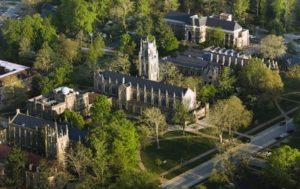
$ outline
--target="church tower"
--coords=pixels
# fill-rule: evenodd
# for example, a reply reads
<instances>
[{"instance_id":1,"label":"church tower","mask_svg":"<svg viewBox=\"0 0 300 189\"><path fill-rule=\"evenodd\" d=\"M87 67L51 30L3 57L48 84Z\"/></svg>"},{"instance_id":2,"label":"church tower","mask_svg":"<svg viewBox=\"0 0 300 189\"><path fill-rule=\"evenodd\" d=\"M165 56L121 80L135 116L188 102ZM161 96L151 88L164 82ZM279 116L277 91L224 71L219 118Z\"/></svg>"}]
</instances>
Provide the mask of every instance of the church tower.
<instances>
[{"instance_id":1,"label":"church tower","mask_svg":"<svg viewBox=\"0 0 300 189\"><path fill-rule=\"evenodd\" d=\"M159 64L158 53L155 39L151 40L148 38L145 40L141 40L139 56L139 76L143 77L143 78L155 81L158 81L159 77Z\"/></svg>"}]
</instances>

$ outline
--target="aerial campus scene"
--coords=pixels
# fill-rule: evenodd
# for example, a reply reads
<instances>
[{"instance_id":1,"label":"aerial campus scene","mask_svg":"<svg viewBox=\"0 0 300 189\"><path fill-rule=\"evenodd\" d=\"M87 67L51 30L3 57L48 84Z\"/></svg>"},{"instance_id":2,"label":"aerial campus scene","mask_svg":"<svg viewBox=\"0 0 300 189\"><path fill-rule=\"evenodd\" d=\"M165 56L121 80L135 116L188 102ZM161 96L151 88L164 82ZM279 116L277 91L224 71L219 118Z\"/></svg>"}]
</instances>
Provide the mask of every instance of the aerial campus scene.
<instances>
[{"instance_id":1,"label":"aerial campus scene","mask_svg":"<svg viewBox=\"0 0 300 189\"><path fill-rule=\"evenodd\" d=\"M300 189L300 0L0 0L0 189L292 189Z\"/></svg>"}]
</instances>

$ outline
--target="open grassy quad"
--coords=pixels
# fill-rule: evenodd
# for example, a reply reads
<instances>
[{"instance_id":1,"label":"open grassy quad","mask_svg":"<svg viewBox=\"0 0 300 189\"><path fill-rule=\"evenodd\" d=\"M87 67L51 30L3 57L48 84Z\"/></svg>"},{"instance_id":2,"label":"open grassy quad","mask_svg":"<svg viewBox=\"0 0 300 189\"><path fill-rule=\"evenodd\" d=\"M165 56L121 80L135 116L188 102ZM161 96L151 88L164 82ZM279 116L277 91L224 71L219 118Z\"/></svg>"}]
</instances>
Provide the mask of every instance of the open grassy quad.
<instances>
[{"instance_id":1,"label":"open grassy quad","mask_svg":"<svg viewBox=\"0 0 300 189\"><path fill-rule=\"evenodd\" d=\"M158 151L155 142L152 143L141 151L142 160L146 168L155 173L159 174L170 169L184 161L186 161L207 151L211 149L215 146L215 141L206 138L196 137L191 137L191 135L186 135L186 137L182 138L171 139L163 140L160 143L161 148ZM175 134L171 134L172 136ZM181 134L182 137L182 131Z\"/></svg>"}]
</instances>

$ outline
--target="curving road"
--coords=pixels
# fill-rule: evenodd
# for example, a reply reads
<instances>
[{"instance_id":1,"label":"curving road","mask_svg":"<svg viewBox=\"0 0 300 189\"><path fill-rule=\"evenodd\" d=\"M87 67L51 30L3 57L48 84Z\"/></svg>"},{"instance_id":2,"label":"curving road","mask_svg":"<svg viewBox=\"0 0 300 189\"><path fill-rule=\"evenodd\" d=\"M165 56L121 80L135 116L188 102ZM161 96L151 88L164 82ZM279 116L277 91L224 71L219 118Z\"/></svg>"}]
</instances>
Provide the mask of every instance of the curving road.
<instances>
[{"instance_id":1,"label":"curving road","mask_svg":"<svg viewBox=\"0 0 300 189\"><path fill-rule=\"evenodd\" d=\"M208 178L216 162L218 162L218 159L214 158L184 173L164 183L161 187L165 189L178 189L191 187L203 181ZM246 144L242 144L242 145L238 147L236 153L242 153L244 152L252 154L257 152L264 148L265 148L274 143L278 141L275 138L286 132L286 126L280 126L278 123L273 126L265 130L258 134L252 139L251 143ZM291 119L290 121L289 119L287 129L294 129L294 126Z\"/></svg>"}]
</instances>

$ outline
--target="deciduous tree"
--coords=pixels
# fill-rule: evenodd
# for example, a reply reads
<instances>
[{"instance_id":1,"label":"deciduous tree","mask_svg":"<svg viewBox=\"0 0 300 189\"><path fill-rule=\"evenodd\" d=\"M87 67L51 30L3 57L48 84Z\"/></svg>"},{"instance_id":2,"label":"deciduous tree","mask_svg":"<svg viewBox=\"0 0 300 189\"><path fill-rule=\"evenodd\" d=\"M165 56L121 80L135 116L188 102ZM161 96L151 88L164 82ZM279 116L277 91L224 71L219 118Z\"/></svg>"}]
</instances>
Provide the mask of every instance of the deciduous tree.
<instances>
[{"instance_id":1,"label":"deciduous tree","mask_svg":"<svg viewBox=\"0 0 300 189\"><path fill-rule=\"evenodd\" d=\"M244 20L247 14L247 11L249 7L250 2L248 1L250 0L235 0L234 3L234 8L233 8L236 18L239 19Z\"/></svg>"},{"instance_id":2,"label":"deciduous tree","mask_svg":"<svg viewBox=\"0 0 300 189\"><path fill-rule=\"evenodd\" d=\"M160 109L153 107L152 108L148 108L146 109L142 112L142 116L140 117L140 121L145 124L150 128L155 131L156 140L157 144L157 149L160 149L159 140L159 136L161 131L165 130L166 126L166 121L165 114L164 116L160 110Z\"/></svg>"},{"instance_id":3,"label":"deciduous tree","mask_svg":"<svg viewBox=\"0 0 300 189\"><path fill-rule=\"evenodd\" d=\"M201 101L202 102L207 103L214 98L217 92L217 89L212 85L205 85L199 89L197 95L197 99Z\"/></svg>"},{"instance_id":4,"label":"deciduous tree","mask_svg":"<svg viewBox=\"0 0 300 189\"><path fill-rule=\"evenodd\" d=\"M102 95L101 95L97 97L96 98L94 101L90 111L91 111L91 117L93 121L99 124L103 127L104 123L106 123L107 122L111 112L111 104L106 96Z\"/></svg>"},{"instance_id":5,"label":"deciduous tree","mask_svg":"<svg viewBox=\"0 0 300 189\"><path fill-rule=\"evenodd\" d=\"M274 59L278 57L280 57L285 54L287 47L285 46L283 37L274 35L272 34L273 35L269 35L262 39L260 43L260 52L263 54L264 58Z\"/></svg>"},{"instance_id":6,"label":"deciduous tree","mask_svg":"<svg viewBox=\"0 0 300 189\"><path fill-rule=\"evenodd\" d=\"M293 177L292 177L294 170L296 161L300 158L300 151L296 149L292 149L292 148L288 146L284 146L280 148L275 150L274 150L272 154L268 158L266 163L266 167L264 168L263 177L264 175L264 180L267 186L276 188L295 188L295 182L296 184L298 179L297 177L295 181Z\"/></svg>"},{"instance_id":7,"label":"deciduous tree","mask_svg":"<svg viewBox=\"0 0 300 189\"><path fill-rule=\"evenodd\" d=\"M5 165L6 173L7 176L6 183L10 186L20 187L23 184L24 180L25 170L26 158L24 154L20 149L16 147L12 147L5 161Z\"/></svg>"},{"instance_id":8,"label":"deciduous tree","mask_svg":"<svg viewBox=\"0 0 300 189\"><path fill-rule=\"evenodd\" d=\"M189 113L189 108L187 102L184 101L182 102L177 101L175 104L172 120L175 124L179 124L182 128L183 130L183 134L185 134L185 129L188 123L192 122L192 116L190 112Z\"/></svg>"},{"instance_id":9,"label":"deciduous tree","mask_svg":"<svg viewBox=\"0 0 300 189\"><path fill-rule=\"evenodd\" d=\"M236 80L234 76L231 73L231 71L229 67L224 67L220 75L220 77L218 83L218 92L224 97L226 97L231 94L234 90L234 85Z\"/></svg>"},{"instance_id":10,"label":"deciduous tree","mask_svg":"<svg viewBox=\"0 0 300 189\"><path fill-rule=\"evenodd\" d=\"M273 71L266 67L260 59L251 59L247 65L243 67L242 71L241 71L239 76L242 87L243 86L249 90L251 90L256 93L265 93L273 96L274 97L278 95L283 89L283 83L279 74L275 71Z\"/></svg>"},{"instance_id":11,"label":"deciduous tree","mask_svg":"<svg viewBox=\"0 0 300 189\"><path fill-rule=\"evenodd\" d=\"M217 102L214 106L209 117L211 124L217 127L219 135L220 143L223 143L223 133L226 128L229 131L230 135L233 128L235 130L241 127L246 127L251 123L252 117L252 112L248 111L242 103L242 102L238 97L234 96L233 96L228 99L222 100L217 101Z\"/></svg>"}]
</instances>

